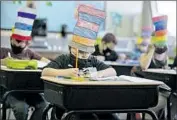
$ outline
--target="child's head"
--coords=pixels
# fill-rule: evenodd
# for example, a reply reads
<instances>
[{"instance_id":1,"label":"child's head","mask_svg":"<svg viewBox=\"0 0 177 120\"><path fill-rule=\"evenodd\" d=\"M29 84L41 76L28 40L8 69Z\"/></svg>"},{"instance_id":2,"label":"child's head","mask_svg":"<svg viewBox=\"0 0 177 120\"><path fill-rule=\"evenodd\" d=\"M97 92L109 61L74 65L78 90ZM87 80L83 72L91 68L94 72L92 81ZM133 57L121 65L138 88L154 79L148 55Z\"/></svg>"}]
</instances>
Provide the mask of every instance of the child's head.
<instances>
[{"instance_id":1,"label":"child's head","mask_svg":"<svg viewBox=\"0 0 177 120\"><path fill-rule=\"evenodd\" d=\"M22 52L29 44L29 41L25 41L19 40L12 38L10 40L11 46L11 50L12 48L13 53L18 54Z\"/></svg>"},{"instance_id":2,"label":"child's head","mask_svg":"<svg viewBox=\"0 0 177 120\"><path fill-rule=\"evenodd\" d=\"M111 33L107 33L102 39L102 44L104 47L104 49L107 49L108 48L112 50L113 48L114 50L114 48L117 43L116 37Z\"/></svg>"},{"instance_id":3,"label":"child's head","mask_svg":"<svg viewBox=\"0 0 177 120\"><path fill-rule=\"evenodd\" d=\"M143 38L143 42L142 40L141 44L137 45L138 49L142 52L144 53L148 50L148 46L150 43L150 38Z\"/></svg>"},{"instance_id":4,"label":"child's head","mask_svg":"<svg viewBox=\"0 0 177 120\"><path fill-rule=\"evenodd\" d=\"M36 9L31 8L33 3L32 2L28 2L27 5L27 7L23 7L18 10L17 17L17 21L16 21L14 26L12 30L12 34L10 38L12 51L16 54L21 53L26 47L27 45L28 47L29 42L32 39L31 34L33 26L33 23L36 17Z\"/></svg>"}]
</instances>

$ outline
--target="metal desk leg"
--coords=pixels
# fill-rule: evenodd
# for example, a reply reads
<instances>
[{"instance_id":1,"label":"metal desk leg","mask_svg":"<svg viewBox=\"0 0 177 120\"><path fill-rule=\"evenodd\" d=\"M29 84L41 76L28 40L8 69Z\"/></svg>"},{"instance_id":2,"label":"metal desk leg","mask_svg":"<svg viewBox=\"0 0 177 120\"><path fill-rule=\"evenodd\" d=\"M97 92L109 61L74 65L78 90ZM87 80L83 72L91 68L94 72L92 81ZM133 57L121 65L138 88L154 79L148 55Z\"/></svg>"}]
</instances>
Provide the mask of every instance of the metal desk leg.
<instances>
[{"instance_id":1,"label":"metal desk leg","mask_svg":"<svg viewBox=\"0 0 177 120\"><path fill-rule=\"evenodd\" d=\"M171 100L172 92L167 99L167 119L170 120L171 120Z\"/></svg>"},{"instance_id":2,"label":"metal desk leg","mask_svg":"<svg viewBox=\"0 0 177 120\"><path fill-rule=\"evenodd\" d=\"M13 92L14 91L8 91L10 92L6 92L3 96L2 101L2 120L6 120L6 113L7 107L5 102L9 94Z\"/></svg>"},{"instance_id":3,"label":"metal desk leg","mask_svg":"<svg viewBox=\"0 0 177 120\"><path fill-rule=\"evenodd\" d=\"M6 120L6 106L3 102L2 107L2 120Z\"/></svg>"},{"instance_id":4,"label":"metal desk leg","mask_svg":"<svg viewBox=\"0 0 177 120\"><path fill-rule=\"evenodd\" d=\"M68 112L64 113L61 119L62 120L77 120L77 118L72 118L76 116L72 116L72 114L75 112L73 111L70 112Z\"/></svg>"},{"instance_id":5,"label":"metal desk leg","mask_svg":"<svg viewBox=\"0 0 177 120\"><path fill-rule=\"evenodd\" d=\"M42 115L42 120L46 120L47 114L49 110L54 106L50 104L44 108Z\"/></svg>"},{"instance_id":6,"label":"metal desk leg","mask_svg":"<svg viewBox=\"0 0 177 120\"><path fill-rule=\"evenodd\" d=\"M154 111L149 110L145 111L152 117L152 120L158 120L158 118L155 113Z\"/></svg>"}]
</instances>

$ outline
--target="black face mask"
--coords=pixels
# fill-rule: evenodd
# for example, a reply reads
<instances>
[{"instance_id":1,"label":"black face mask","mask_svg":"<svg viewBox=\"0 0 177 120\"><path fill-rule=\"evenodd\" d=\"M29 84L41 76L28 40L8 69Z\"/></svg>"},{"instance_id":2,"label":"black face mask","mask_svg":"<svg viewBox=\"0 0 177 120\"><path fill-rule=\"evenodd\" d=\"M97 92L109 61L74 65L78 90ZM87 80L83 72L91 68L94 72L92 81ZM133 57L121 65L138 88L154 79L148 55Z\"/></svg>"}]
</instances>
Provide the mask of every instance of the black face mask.
<instances>
[{"instance_id":1,"label":"black face mask","mask_svg":"<svg viewBox=\"0 0 177 120\"><path fill-rule=\"evenodd\" d=\"M16 54L22 53L21 52L25 49L11 44L11 48L13 53Z\"/></svg>"},{"instance_id":2,"label":"black face mask","mask_svg":"<svg viewBox=\"0 0 177 120\"><path fill-rule=\"evenodd\" d=\"M155 49L155 53L160 54L161 54L167 51L167 46L163 46L165 47L156 47Z\"/></svg>"},{"instance_id":3,"label":"black face mask","mask_svg":"<svg viewBox=\"0 0 177 120\"><path fill-rule=\"evenodd\" d=\"M84 68L91 67L89 64L89 60L87 59L78 59L78 68L80 69ZM75 65L76 61L76 57L72 54L70 52L70 63L74 66L72 67L77 67Z\"/></svg>"},{"instance_id":4,"label":"black face mask","mask_svg":"<svg viewBox=\"0 0 177 120\"><path fill-rule=\"evenodd\" d=\"M103 54L106 55L106 54L111 52L112 50L109 48L105 48L107 49L103 50Z\"/></svg>"}]
</instances>

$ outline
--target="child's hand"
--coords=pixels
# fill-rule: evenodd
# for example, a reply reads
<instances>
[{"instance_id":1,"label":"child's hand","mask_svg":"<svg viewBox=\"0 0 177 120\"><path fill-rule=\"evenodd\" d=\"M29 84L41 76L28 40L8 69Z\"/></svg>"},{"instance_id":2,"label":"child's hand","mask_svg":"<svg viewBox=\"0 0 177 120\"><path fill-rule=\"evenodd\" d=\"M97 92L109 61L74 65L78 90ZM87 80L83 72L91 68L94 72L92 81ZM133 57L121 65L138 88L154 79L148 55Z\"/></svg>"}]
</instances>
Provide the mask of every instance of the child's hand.
<instances>
[{"instance_id":1,"label":"child's hand","mask_svg":"<svg viewBox=\"0 0 177 120\"><path fill-rule=\"evenodd\" d=\"M78 75L79 69L77 68L69 68L71 69L66 69L65 72L66 76L75 77L79 76Z\"/></svg>"},{"instance_id":2,"label":"child's hand","mask_svg":"<svg viewBox=\"0 0 177 120\"><path fill-rule=\"evenodd\" d=\"M148 47L149 50L155 50L155 46L152 44L151 43Z\"/></svg>"},{"instance_id":3,"label":"child's hand","mask_svg":"<svg viewBox=\"0 0 177 120\"><path fill-rule=\"evenodd\" d=\"M96 58L100 61L104 61L105 59L105 57L103 56L96 56Z\"/></svg>"}]
</instances>

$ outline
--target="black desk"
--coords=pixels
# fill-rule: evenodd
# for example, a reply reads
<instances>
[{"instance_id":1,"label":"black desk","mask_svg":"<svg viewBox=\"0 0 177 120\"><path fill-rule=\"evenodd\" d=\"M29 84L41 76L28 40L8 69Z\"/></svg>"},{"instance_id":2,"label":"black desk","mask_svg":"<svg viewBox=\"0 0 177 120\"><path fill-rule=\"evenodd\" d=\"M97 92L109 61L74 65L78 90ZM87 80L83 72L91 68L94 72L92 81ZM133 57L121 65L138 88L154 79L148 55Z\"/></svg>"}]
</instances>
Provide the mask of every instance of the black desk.
<instances>
[{"instance_id":1,"label":"black desk","mask_svg":"<svg viewBox=\"0 0 177 120\"><path fill-rule=\"evenodd\" d=\"M117 76L123 75L127 75L130 76L131 74L130 73L133 67L136 66L140 66L136 64L126 64L114 62L106 61L104 63L111 66L116 70Z\"/></svg>"},{"instance_id":2,"label":"black desk","mask_svg":"<svg viewBox=\"0 0 177 120\"><path fill-rule=\"evenodd\" d=\"M23 92L38 93L42 93L44 89L44 87L43 80L40 79L42 70L19 70L9 69L4 66L1 66L0 75L0 95L3 106L2 115L3 120L7 119L6 118L6 110L5 101L8 95L13 92Z\"/></svg>"},{"instance_id":3,"label":"black desk","mask_svg":"<svg viewBox=\"0 0 177 120\"><path fill-rule=\"evenodd\" d=\"M88 81L88 80L80 82L64 79L60 79L52 77L41 77L44 81L44 93L46 100L50 102L51 104L44 112L43 119L45 119L46 114L49 109L53 106L61 107L62 108L66 111L62 118L62 120L64 120L68 118L70 114L77 113L100 113L104 112L113 113L117 112L119 113L123 112L128 113L136 112L147 113L151 115L153 119L153 120L157 120L157 118L153 111L149 110L148 108L156 106L158 101L158 86L162 84L162 82L154 81L150 82L146 82L142 80L142 82L132 82L123 80L115 81Z\"/></svg>"},{"instance_id":4,"label":"black desk","mask_svg":"<svg viewBox=\"0 0 177 120\"><path fill-rule=\"evenodd\" d=\"M168 120L171 120L171 117L175 116L175 115L177 111L177 104L176 100L174 103L172 100L173 107L172 105L172 110L173 108L175 112L172 115L171 112L171 104L170 106L171 101L171 97L174 97L175 101L177 97L172 95L177 93L177 71L173 70L157 69L148 69L144 71L143 70L144 77L148 79L150 79L162 81L166 84L172 89L170 97L169 96L167 105L168 109L168 116L167 114Z\"/></svg>"}]
</instances>

